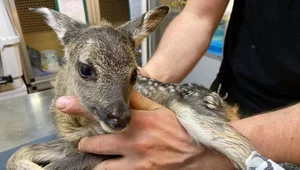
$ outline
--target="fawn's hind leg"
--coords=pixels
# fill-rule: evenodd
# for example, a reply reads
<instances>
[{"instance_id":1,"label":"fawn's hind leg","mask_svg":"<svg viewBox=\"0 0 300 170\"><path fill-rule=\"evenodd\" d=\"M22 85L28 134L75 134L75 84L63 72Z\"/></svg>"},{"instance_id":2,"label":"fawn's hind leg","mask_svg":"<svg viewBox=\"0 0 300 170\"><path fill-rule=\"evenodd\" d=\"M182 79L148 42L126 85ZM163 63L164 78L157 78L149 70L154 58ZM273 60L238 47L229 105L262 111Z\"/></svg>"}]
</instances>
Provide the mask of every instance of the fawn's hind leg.
<instances>
[{"instance_id":1,"label":"fawn's hind leg","mask_svg":"<svg viewBox=\"0 0 300 170\"><path fill-rule=\"evenodd\" d=\"M11 156L7 163L7 169L10 170L44 170L44 166L45 166L53 161L59 160L65 157L72 149L71 149L69 144L64 141L60 139L58 139L53 141L45 143L32 145L28 146L24 146Z\"/></svg>"},{"instance_id":2,"label":"fawn's hind leg","mask_svg":"<svg viewBox=\"0 0 300 170\"><path fill-rule=\"evenodd\" d=\"M228 111L230 111L230 107L223 101L221 97L205 88L201 86L193 85L186 85L162 83L145 77L139 76L135 88L145 96L169 108L174 111L180 123L187 131L197 144L202 144L207 147L215 150L227 156L234 164L238 168L244 170L246 169L246 160L254 149L250 144L246 138L241 135L233 128L228 124L229 118L226 116Z\"/></svg>"}]
</instances>

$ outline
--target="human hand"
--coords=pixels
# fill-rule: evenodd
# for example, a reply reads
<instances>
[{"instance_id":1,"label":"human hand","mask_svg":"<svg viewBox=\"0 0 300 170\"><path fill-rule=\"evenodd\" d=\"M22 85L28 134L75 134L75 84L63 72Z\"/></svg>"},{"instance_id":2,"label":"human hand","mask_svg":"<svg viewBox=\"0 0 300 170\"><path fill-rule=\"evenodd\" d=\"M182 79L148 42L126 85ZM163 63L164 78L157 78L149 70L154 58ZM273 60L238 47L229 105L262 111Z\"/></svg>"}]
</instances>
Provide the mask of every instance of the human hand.
<instances>
[{"instance_id":1,"label":"human hand","mask_svg":"<svg viewBox=\"0 0 300 170\"><path fill-rule=\"evenodd\" d=\"M200 146L195 145L177 120L173 112L166 108L142 96L134 90L131 97L132 115L131 123L127 129L121 133L117 134L110 134L84 138L79 142L79 151L98 154L117 155L122 155L122 158L107 160L98 165L95 169L106 169L115 170L124 169L128 170L135 169L155 169L170 169L174 170L179 169L233 169L232 165L229 160L222 155ZM77 99L69 96L70 101L69 106L62 110L62 111L76 115L81 115L87 117L91 117L91 114L86 112L79 107L80 105ZM60 104L59 100L56 104Z\"/></svg>"}]
</instances>

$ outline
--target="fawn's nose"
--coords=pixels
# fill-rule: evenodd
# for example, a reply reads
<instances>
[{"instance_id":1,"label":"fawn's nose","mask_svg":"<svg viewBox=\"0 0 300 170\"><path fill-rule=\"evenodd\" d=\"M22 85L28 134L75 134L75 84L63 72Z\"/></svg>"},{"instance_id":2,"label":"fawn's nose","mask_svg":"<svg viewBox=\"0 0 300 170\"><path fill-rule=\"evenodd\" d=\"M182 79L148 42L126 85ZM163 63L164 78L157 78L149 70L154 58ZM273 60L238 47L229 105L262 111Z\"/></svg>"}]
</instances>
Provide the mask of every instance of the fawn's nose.
<instances>
[{"instance_id":1,"label":"fawn's nose","mask_svg":"<svg viewBox=\"0 0 300 170\"><path fill-rule=\"evenodd\" d=\"M116 101L106 107L101 109L97 111L98 116L106 125L106 126L115 131L120 131L124 129L130 123L131 115L129 107L124 101Z\"/></svg>"},{"instance_id":2,"label":"fawn's nose","mask_svg":"<svg viewBox=\"0 0 300 170\"><path fill-rule=\"evenodd\" d=\"M131 118L130 114L129 109L124 111L118 111L118 109L116 109L110 113L108 113L106 117L107 119L106 123L107 123L108 126L116 130L121 130L125 128L129 123Z\"/></svg>"}]
</instances>

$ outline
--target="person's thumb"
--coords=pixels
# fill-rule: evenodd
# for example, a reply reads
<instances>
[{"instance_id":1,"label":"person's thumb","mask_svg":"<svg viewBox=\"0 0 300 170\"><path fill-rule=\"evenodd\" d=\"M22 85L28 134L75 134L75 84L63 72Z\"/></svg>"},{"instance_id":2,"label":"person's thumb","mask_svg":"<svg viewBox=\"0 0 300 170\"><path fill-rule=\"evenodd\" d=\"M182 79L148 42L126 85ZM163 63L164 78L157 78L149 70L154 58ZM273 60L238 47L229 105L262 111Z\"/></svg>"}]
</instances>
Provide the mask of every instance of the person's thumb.
<instances>
[{"instance_id":1,"label":"person's thumb","mask_svg":"<svg viewBox=\"0 0 300 170\"><path fill-rule=\"evenodd\" d=\"M82 106L81 105L79 100L78 97L74 96L61 96L63 97L59 97L56 101L56 108L61 111L68 114L76 116L82 116L87 118L94 119L94 115L91 113L90 113Z\"/></svg>"}]
</instances>

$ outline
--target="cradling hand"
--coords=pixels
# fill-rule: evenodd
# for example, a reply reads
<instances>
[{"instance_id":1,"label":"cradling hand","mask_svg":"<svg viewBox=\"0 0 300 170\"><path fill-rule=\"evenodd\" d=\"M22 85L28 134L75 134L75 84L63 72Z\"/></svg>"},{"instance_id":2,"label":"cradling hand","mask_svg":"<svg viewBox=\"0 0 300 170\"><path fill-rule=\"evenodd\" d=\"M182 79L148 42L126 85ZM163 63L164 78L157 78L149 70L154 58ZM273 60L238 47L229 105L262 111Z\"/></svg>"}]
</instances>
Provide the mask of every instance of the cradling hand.
<instances>
[{"instance_id":1,"label":"cradling hand","mask_svg":"<svg viewBox=\"0 0 300 170\"><path fill-rule=\"evenodd\" d=\"M146 98L136 91L133 91L131 95L131 109L132 118L129 126L123 132L115 134L109 134L83 138L79 143L78 147L80 151L90 153L110 155L123 155L120 158L107 160L99 164L95 169L100 170L104 169L109 170L165 170L170 169L174 170L181 169L185 170L192 169L207 169L211 170L216 169L233 169L231 162L222 155L198 145L194 143L185 130L180 124L172 111ZM84 116L89 118L93 118L92 114L87 112L81 107L77 98L73 96L67 96L57 100L57 107L62 111L66 113L78 116L79 115ZM68 98L70 102L63 101Z\"/></svg>"}]
</instances>

